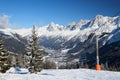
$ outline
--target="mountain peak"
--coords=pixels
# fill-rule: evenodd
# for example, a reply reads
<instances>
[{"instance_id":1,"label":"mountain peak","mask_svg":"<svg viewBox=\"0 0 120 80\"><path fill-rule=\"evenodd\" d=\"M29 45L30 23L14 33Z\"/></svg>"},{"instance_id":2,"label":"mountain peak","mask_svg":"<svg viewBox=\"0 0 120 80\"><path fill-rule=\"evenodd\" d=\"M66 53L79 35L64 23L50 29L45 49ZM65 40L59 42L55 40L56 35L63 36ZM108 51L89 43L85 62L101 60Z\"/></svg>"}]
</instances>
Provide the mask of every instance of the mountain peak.
<instances>
[{"instance_id":1,"label":"mountain peak","mask_svg":"<svg viewBox=\"0 0 120 80\"><path fill-rule=\"evenodd\" d=\"M95 19L96 18L102 18L104 16L102 15L98 15L100 14L96 15Z\"/></svg>"},{"instance_id":2,"label":"mountain peak","mask_svg":"<svg viewBox=\"0 0 120 80\"><path fill-rule=\"evenodd\" d=\"M86 24L91 20L80 20L77 24L76 22L76 26L80 27L78 28L84 27L82 26Z\"/></svg>"},{"instance_id":3,"label":"mountain peak","mask_svg":"<svg viewBox=\"0 0 120 80\"><path fill-rule=\"evenodd\" d=\"M54 24L56 23L52 22L48 25L47 30L50 31L55 31L62 30L63 26L62 26L58 24Z\"/></svg>"},{"instance_id":4,"label":"mountain peak","mask_svg":"<svg viewBox=\"0 0 120 80\"><path fill-rule=\"evenodd\" d=\"M53 22L52 22L48 25L50 26L54 26L57 25Z\"/></svg>"}]
</instances>

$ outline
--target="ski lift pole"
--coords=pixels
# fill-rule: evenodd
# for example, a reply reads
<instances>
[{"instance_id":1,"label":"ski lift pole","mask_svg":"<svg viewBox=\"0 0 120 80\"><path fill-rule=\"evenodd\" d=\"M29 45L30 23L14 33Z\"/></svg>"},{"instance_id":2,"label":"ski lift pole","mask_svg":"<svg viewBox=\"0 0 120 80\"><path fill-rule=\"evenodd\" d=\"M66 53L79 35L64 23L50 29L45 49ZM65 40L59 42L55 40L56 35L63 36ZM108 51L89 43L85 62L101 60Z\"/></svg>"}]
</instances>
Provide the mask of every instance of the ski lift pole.
<instances>
[{"instance_id":1,"label":"ski lift pole","mask_svg":"<svg viewBox=\"0 0 120 80\"><path fill-rule=\"evenodd\" d=\"M101 70L101 67L99 63L99 54L98 41L99 35L96 35L96 69L97 71Z\"/></svg>"}]
</instances>

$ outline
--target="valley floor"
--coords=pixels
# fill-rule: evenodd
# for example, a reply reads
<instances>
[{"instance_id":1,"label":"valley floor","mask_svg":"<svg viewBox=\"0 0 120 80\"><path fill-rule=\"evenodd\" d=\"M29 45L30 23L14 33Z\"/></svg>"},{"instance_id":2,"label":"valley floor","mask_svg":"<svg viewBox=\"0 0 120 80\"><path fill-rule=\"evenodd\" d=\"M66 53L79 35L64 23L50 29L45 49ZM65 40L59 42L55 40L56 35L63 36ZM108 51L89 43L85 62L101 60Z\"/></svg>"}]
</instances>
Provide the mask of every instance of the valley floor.
<instances>
[{"instance_id":1,"label":"valley floor","mask_svg":"<svg viewBox=\"0 0 120 80\"><path fill-rule=\"evenodd\" d=\"M59 70L44 70L39 73L35 74L20 74L10 73L0 74L0 80L120 80L120 72L103 71L98 71L87 69L73 69L67 70L65 69L61 70L57 69Z\"/></svg>"}]
</instances>

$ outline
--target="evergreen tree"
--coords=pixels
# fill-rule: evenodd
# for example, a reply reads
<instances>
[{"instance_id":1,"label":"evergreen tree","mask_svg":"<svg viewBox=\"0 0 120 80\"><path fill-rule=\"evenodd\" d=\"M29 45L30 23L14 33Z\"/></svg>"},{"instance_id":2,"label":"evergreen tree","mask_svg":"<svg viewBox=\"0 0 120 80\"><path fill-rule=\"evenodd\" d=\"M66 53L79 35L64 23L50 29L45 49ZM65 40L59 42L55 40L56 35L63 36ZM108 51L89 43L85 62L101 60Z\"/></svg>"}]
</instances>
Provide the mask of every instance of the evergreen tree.
<instances>
[{"instance_id":1,"label":"evergreen tree","mask_svg":"<svg viewBox=\"0 0 120 80\"><path fill-rule=\"evenodd\" d=\"M43 66L43 51L40 47L38 43L38 38L36 28L37 27L33 26L32 33L30 37L28 45L29 45L27 48L27 63L28 61L27 65L28 63L28 68L31 73L41 72L40 71L42 70Z\"/></svg>"},{"instance_id":2,"label":"evergreen tree","mask_svg":"<svg viewBox=\"0 0 120 80\"><path fill-rule=\"evenodd\" d=\"M8 70L9 69L11 64L10 61L10 56L9 52L5 49L3 40L0 38L0 71L1 73L5 73L7 69Z\"/></svg>"}]
</instances>

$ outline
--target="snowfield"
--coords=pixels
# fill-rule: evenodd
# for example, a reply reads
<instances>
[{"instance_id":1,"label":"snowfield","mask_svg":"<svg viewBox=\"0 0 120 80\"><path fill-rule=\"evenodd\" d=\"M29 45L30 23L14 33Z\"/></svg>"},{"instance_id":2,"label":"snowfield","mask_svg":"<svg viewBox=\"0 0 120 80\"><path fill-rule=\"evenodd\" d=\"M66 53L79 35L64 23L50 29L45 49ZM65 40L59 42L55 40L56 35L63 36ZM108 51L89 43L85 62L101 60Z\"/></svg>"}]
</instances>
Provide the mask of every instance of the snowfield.
<instances>
[{"instance_id":1,"label":"snowfield","mask_svg":"<svg viewBox=\"0 0 120 80\"><path fill-rule=\"evenodd\" d=\"M10 73L0 74L0 80L120 80L120 72L103 71L99 71L87 69L72 69L68 70L64 69L59 70L60 69L56 70L44 70L39 73L35 74L31 74L27 73L27 74L14 73Z\"/></svg>"}]
</instances>

